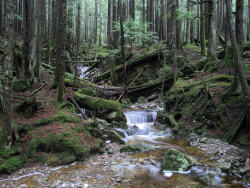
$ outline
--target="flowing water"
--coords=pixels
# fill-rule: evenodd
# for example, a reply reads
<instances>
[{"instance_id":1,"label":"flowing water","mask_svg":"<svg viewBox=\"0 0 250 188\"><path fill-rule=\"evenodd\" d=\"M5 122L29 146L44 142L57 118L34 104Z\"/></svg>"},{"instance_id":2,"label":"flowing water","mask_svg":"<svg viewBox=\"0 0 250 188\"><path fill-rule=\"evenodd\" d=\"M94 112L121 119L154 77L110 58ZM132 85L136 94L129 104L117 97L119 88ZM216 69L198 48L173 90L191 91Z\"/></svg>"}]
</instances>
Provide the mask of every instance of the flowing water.
<instances>
[{"instance_id":1,"label":"flowing water","mask_svg":"<svg viewBox=\"0 0 250 188\"><path fill-rule=\"evenodd\" d=\"M114 144L109 146L109 151L101 155L93 156L90 160L83 163L79 162L64 166L55 168L44 167L44 170L35 170L32 173L13 178L8 178L4 180L0 180L0 187L101 187L136 187L140 188L163 187L231 187L232 179L225 173L220 171L212 167L209 169L203 166L216 166L215 161L210 161L209 157L200 150L189 146L186 140L174 138L170 128L163 131L157 129L157 111L160 109L144 108L139 108L139 110L137 105L134 110L125 110L124 113L127 119L127 129L117 129L125 134L125 142L129 145L139 144L143 146L145 150L141 152L133 154L128 154L120 153L118 148L117 150ZM175 172L161 172L161 161L164 154L169 148L174 148L190 156L195 163L200 165L191 167L190 171L181 173ZM204 180L200 177L209 177L211 186Z\"/></svg>"},{"instance_id":2,"label":"flowing water","mask_svg":"<svg viewBox=\"0 0 250 188\"><path fill-rule=\"evenodd\" d=\"M86 72L85 74L86 70L90 67L84 66L78 66L77 70L78 68L78 76L79 74L80 78L84 79L82 78L86 78L87 74Z\"/></svg>"}]
</instances>

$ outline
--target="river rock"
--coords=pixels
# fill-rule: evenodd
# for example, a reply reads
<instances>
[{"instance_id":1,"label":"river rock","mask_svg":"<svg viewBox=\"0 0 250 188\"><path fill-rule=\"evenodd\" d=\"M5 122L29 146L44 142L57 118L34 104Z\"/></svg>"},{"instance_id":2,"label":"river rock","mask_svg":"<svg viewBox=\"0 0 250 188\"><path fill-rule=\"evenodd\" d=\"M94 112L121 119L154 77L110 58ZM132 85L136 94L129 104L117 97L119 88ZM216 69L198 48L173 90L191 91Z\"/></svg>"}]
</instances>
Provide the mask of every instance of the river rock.
<instances>
[{"instance_id":1,"label":"river rock","mask_svg":"<svg viewBox=\"0 0 250 188\"><path fill-rule=\"evenodd\" d=\"M137 144L133 145L127 145L123 146L120 150L120 152L129 152L133 153L140 152L146 149L147 149L144 145L140 144Z\"/></svg>"},{"instance_id":2,"label":"river rock","mask_svg":"<svg viewBox=\"0 0 250 188\"><path fill-rule=\"evenodd\" d=\"M178 172L188 171L190 168L192 164L192 163L191 159L184 154L179 151L175 149L169 149L165 154L162 163L162 167L161 165L162 170L169 171L180 171Z\"/></svg>"},{"instance_id":3,"label":"river rock","mask_svg":"<svg viewBox=\"0 0 250 188\"><path fill-rule=\"evenodd\" d=\"M126 121L126 119L123 113L124 112L119 111L115 111L115 112L110 113L107 118L108 118L108 119L110 122L115 121L119 121L117 122L122 121Z\"/></svg>"},{"instance_id":4,"label":"river rock","mask_svg":"<svg viewBox=\"0 0 250 188\"><path fill-rule=\"evenodd\" d=\"M142 104L147 102L145 98L142 96L141 96L137 99L137 103Z\"/></svg>"},{"instance_id":5,"label":"river rock","mask_svg":"<svg viewBox=\"0 0 250 188\"><path fill-rule=\"evenodd\" d=\"M124 135L122 135L119 131L119 133L115 130L114 129L110 129L107 134L107 139L112 140L110 141L122 144L125 144L124 139L123 141Z\"/></svg>"}]
</instances>

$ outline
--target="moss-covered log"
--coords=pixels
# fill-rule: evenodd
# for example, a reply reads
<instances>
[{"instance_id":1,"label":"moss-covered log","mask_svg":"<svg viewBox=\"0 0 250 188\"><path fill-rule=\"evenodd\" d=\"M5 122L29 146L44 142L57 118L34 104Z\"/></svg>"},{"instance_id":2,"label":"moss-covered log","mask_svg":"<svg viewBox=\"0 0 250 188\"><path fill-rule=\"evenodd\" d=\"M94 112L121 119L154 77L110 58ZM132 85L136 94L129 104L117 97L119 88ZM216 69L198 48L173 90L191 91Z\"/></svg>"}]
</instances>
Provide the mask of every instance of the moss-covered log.
<instances>
[{"instance_id":1,"label":"moss-covered log","mask_svg":"<svg viewBox=\"0 0 250 188\"><path fill-rule=\"evenodd\" d=\"M154 88L158 86L161 86L163 81L161 80L163 79L155 79L157 80L153 80L145 84L141 85L128 88L128 93L130 94L143 91L145 90ZM172 80L173 80L173 74L168 74L167 76L166 74L165 81L163 82L168 82Z\"/></svg>"},{"instance_id":2,"label":"moss-covered log","mask_svg":"<svg viewBox=\"0 0 250 188\"><path fill-rule=\"evenodd\" d=\"M89 109L96 110L100 110L117 111L122 111L123 105L121 103L111 100L107 100L102 98L89 96L87 95L81 94L77 92L75 92L75 96L74 97L77 102L81 107L85 107Z\"/></svg>"},{"instance_id":3,"label":"moss-covered log","mask_svg":"<svg viewBox=\"0 0 250 188\"><path fill-rule=\"evenodd\" d=\"M152 62L150 60L156 59L160 56L158 55L162 56L162 53L158 51L153 51L143 55L135 58L126 62L126 65L127 69L131 68L140 64L142 64L142 65L148 62ZM110 70L109 70L100 75L96 77L95 77L94 81L97 82L98 82L109 77L110 75ZM122 71L123 69L123 65L119 65L115 67L115 70L117 73Z\"/></svg>"}]
</instances>

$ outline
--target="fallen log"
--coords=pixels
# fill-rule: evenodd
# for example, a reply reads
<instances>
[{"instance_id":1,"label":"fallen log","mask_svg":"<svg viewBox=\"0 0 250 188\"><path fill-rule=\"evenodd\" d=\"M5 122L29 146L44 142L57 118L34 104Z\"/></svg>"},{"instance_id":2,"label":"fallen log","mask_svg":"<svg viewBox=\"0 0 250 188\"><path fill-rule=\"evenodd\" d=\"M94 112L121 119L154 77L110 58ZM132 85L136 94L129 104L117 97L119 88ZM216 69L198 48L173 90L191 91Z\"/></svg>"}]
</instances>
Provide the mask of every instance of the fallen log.
<instances>
[{"instance_id":1,"label":"fallen log","mask_svg":"<svg viewBox=\"0 0 250 188\"><path fill-rule=\"evenodd\" d=\"M116 111L122 111L123 107L125 107L125 106L118 102L111 100L104 99L99 97L94 97L86 95L81 94L77 92L75 92L74 98L81 107L83 107L94 110L99 110Z\"/></svg>"},{"instance_id":2,"label":"fallen log","mask_svg":"<svg viewBox=\"0 0 250 188\"><path fill-rule=\"evenodd\" d=\"M142 85L138 86L136 86L128 88L128 93L130 94L145 90L153 88L159 86L161 86L162 82L162 79L158 78L159 79L154 80ZM169 74L167 75L166 76L164 82L168 82L172 80L173 78L173 74Z\"/></svg>"},{"instance_id":3,"label":"fallen log","mask_svg":"<svg viewBox=\"0 0 250 188\"><path fill-rule=\"evenodd\" d=\"M250 49L250 42L249 41L242 44L242 51L244 52L245 51L249 51ZM217 58L219 59L223 59L225 56L225 50L222 50L217 53Z\"/></svg>"},{"instance_id":4,"label":"fallen log","mask_svg":"<svg viewBox=\"0 0 250 188\"><path fill-rule=\"evenodd\" d=\"M140 64L148 62L151 62L148 60L156 59L160 56L158 55L162 56L163 54L164 53L160 52L157 50L143 55L135 58L126 62L126 65L127 69L134 67L132 66L138 66L136 65ZM109 77L110 75L110 70L109 70L94 78L94 82L98 82ZM121 72L123 69L123 65L119 65L114 68L114 70L117 72Z\"/></svg>"},{"instance_id":5,"label":"fallen log","mask_svg":"<svg viewBox=\"0 0 250 188\"><path fill-rule=\"evenodd\" d=\"M74 104L74 105L77 109L80 114L81 114L84 119L88 119L88 118L85 113L83 113L82 109L80 107L77 102L76 102L74 98L70 97L68 97L67 100Z\"/></svg>"},{"instance_id":6,"label":"fallen log","mask_svg":"<svg viewBox=\"0 0 250 188\"><path fill-rule=\"evenodd\" d=\"M51 70L55 70L57 68L55 67L54 67L45 63L41 63L42 66L46 68Z\"/></svg>"},{"instance_id":7,"label":"fallen log","mask_svg":"<svg viewBox=\"0 0 250 188\"><path fill-rule=\"evenodd\" d=\"M100 62L101 64L101 61L98 61L96 62L87 69L83 74L87 74L86 73L91 71L96 67L97 67Z\"/></svg>"},{"instance_id":8,"label":"fallen log","mask_svg":"<svg viewBox=\"0 0 250 188\"><path fill-rule=\"evenodd\" d=\"M30 97L37 93L45 87L48 85L46 84L44 84L30 94Z\"/></svg>"}]
</instances>

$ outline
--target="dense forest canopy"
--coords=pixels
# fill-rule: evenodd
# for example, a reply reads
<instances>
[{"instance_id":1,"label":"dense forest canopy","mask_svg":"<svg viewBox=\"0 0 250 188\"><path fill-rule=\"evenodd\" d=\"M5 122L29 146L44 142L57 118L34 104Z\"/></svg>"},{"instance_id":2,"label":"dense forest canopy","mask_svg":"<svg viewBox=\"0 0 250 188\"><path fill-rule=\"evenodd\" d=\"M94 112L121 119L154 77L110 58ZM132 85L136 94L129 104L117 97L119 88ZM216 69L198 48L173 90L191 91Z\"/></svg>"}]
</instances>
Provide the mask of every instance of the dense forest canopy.
<instances>
[{"instance_id":1,"label":"dense forest canopy","mask_svg":"<svg viewBox=\"0 0 250 188\"><path fill-rule=\"evenodd\" d=\"M57 165L85 159L93 152L99 151L103 143L110 140L122 144L127 144L124 140L124 127L132 129L136 127L130 118L135 114L129 112L138 111L139 116L149 113L149 116L137 118L151 120L156 124L156 120L165 125L164 131L169 125L174 132L184 136L194 132L201 136L216 137L230 143L238 144L249 149L250 123L250 0L0 0L0 141L0 173L9 173L19 168L30 159L38 158ZM161 167L167 165L166 155ZM241 177L246 177L246 170ZM153 101L154 105L146 106ZM190 161L184 157L188 164Z\"/></svg>"}]
</instances>

